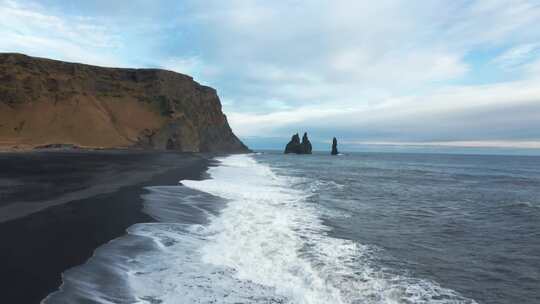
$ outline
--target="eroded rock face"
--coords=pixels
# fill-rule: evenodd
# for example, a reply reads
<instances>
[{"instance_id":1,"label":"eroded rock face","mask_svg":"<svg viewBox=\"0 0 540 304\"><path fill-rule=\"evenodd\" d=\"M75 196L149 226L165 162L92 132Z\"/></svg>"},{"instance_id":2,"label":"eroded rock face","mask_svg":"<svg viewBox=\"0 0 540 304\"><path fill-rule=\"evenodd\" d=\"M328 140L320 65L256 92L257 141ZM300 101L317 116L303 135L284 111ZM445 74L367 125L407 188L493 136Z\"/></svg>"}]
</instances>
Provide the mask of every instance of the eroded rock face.
<instances>
[{"instance_id":1,"label":"eroded rock face","mask_svg":"<svg viewBox=\"0 0 540 304\"><path fill-rule=\"evenodd\" d=\"M301 141L298 133L294 134L296 135L293 135L290 141L286 146L284 153L289 154L287 153L304 154L311 154L312 152L312 147L311 143L308 138L307 133L304 133L304 134Z\"/></svg>"},{"instance_id":2,"label":"eroded rock face","mask_svg":"<svg viewBox=\"0 0 540 304\"><path fill-rule=\"evenodd\" d=\"M0 146L36 147L51 144L66 144L89 148L127 148L168 149L189 152L247 152L247 148L233 133L222 110L219 98L215 90L197 83L189 76L165 70L151 69L130 69L108 68L30 57L24 54L0 54Z\"/></svg>"}]
</instances>

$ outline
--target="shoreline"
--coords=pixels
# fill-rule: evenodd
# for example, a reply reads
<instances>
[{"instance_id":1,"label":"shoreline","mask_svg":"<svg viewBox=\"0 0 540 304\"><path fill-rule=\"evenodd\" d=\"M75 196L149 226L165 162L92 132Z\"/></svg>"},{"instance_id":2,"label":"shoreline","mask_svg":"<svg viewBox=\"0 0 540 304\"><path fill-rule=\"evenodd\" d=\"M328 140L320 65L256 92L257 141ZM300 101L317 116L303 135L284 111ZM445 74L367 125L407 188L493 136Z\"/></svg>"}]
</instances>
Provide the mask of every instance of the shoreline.
<instances>
[{"instance_id":1,"label":"shoreline","mask_svg":"<svg viewBox=\"0 0 540 304\"><path fill-rule=\"evenodd\" d=\"M85 263L93 254L95 249L111 240L123 235L128 227L137 223L155 221L142 211L143 203L141 196L146 191L143 187L159 185L177 185L181 179L203 179L208 167L212 165L212 155L153 152L84 151L83 153L68 153L62 152L36 153L40 156L49 157L82 154L73 160L60 157L62 161L73 162L74 167L83 168L74 174L68 170L55 180L51 189L59 188L63 191L72 191L67 194L79 193L55 205L48 205L42 210L0 222L0 282L4 289L3 299L10 303L38 303L61 286L61 273L69 268ZM3 192L9 185L0 188L1 203L20 196L27 200L28 205L38 205L44 201L58 200L67 193L52 193L52 198L47 198L47 190L36 198L31 188L32 182L25 182L20 185L20 191L15 193ZM93 187L100 182L109 184L116 179L128 179L113 185L102 185L87 193L69 183L74 179L78 185L79 179L84 187ZM96 171L95 166L118 166L117 162L125 162L116 171L104 170ZM89 177L80 178L85 170L93 170ZM17 154L24 160L35 153ZM95 163L86 164L86 157L96 158ZM135 175L130 179L118 173L123 171L129 175ZM30 161L37 163L44 161L39 157ZM0 183L5 183L6 176L0 176ZM11 205L17 205L18 201L11 201ZM7 157L4 153L0 162ZM152 172L139 172L152 169ZM50 163L55 165L56 159ZM45 184L45 189L51 185Z\"/></svg>"}]
</instances>

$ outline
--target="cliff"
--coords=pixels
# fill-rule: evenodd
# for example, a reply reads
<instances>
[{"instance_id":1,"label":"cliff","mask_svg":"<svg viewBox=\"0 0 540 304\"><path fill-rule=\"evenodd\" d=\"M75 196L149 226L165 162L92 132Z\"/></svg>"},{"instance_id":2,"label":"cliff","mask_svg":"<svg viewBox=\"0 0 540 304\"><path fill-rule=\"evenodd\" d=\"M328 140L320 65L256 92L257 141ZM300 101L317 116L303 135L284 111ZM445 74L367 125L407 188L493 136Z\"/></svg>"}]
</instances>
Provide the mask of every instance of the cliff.
<instances>
[{"instance_id":1,"label":"cliff","mask_svg":"<svg viewBox=\"0 0 540 304\"><path fill-rule=\"evenodd\" d=\"M189 152L245 152L249 150L233 133L222 110L219 98L215 90L197 83L191 77L170 71L154 69L131 69L107 68L31 57L19 54L0 54L0 148L33 148L41 146L77 146L87 148L125 148L168 149Z\"/></svg>"}]
</instances>

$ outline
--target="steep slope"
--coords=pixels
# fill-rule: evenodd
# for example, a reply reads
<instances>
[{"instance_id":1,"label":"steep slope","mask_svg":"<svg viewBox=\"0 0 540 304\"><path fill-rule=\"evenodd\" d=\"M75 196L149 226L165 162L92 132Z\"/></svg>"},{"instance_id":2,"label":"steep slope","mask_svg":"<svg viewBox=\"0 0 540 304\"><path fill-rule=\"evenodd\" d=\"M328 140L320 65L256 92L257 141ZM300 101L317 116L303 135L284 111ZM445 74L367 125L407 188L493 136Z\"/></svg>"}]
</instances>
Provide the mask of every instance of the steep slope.
<instances>
[{"instance_id":1,"label":"steep slope","mask_svg":"<svg viewBox=\"0 0 540 304\"><path fill-rule=\"evenodd\" d=\"M197 83L191 77L166 70L106 68L31 57L25 55L8 53L0 55L0 147L30 148L53 144L67 144L91 148L130 148L169 149L188 152L244 152L249 150L233 133L222 110L220 101L215 90Z\"/></svg>"}]
</instances>

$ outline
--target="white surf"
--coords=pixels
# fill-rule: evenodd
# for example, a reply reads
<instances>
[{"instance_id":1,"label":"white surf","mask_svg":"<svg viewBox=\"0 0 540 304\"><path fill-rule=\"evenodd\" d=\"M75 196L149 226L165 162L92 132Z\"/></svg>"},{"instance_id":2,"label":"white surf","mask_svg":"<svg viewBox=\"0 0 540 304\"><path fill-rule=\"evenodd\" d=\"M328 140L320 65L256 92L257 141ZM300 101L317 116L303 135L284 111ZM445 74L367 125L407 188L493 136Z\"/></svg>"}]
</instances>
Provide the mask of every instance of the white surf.
<instances>
[{"instance_id":1,"label":"white surf","mask_svg":"<svg viewBox=\"0 0 540 304\"><path fill-rule=\"evenodd\" d=\"M109 244L110 250L98 251L94 261L98 260L100 254L106 255L109 262L115 264L114 272L124 280L133 303L308 303L476 303L431 281L398 275L375 263L373 257L379 253L378 248L328 236L329 228L322 223L324 210L306 199L318 184L314 183L305 189L293 186L307 182L298 178L277 174L267 165L258 162L251 155L235 155L219 159L220 165L209 169L210 179L199 181L181 181L185 187L195 190L192 204L200 204L211 197L197 196L196 191L227 200L220 212L206 212L207 223L175 223L181 209L174 204L191 204L185 199L181 202L174 199L181 187L153 187L145 198L147 212L165 222L135 225L129 229L129 236ZM96 291L92 300L104 303L112 303L123 300ZM142 250L135 252L128 250L134 238L139 241L146 240L149 244ZM71 277L83 276L75 271Z\"/></svg>"}]
</instances>

